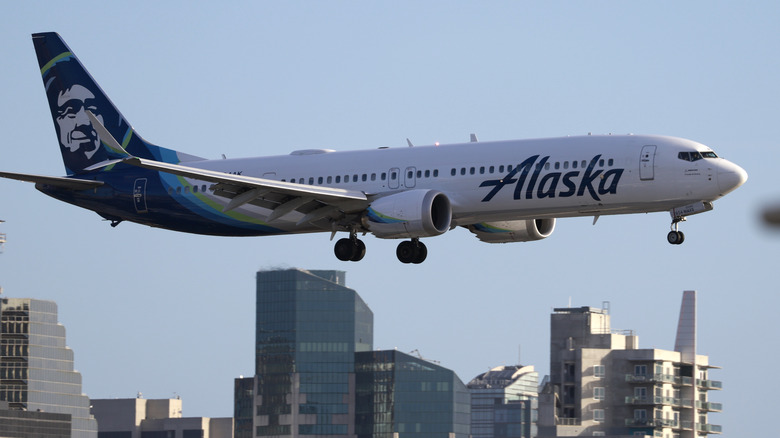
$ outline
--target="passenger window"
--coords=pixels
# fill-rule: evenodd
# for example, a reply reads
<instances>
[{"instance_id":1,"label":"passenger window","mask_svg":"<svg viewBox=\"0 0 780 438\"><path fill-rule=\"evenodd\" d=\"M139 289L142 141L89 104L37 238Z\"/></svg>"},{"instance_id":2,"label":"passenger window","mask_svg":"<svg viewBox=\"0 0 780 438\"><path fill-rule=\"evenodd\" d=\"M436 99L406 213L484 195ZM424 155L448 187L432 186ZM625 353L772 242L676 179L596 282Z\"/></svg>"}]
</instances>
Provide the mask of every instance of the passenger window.
<instances>
[{"instance_id":1,"label":"passenger window","mask_svg":"<svg viewBox=\"0 0 780 438\"><path fill-rule=\"evenodd\" d=\"M397 173L395 172L391 172L391 180L396 180L397 178Z\"/></svg>"},{"instance_id":2,"label":"passenger window","mask_svg":"<svg viewBox=\"0 0 780 438\"><path fill-rule=\"evenodd\" d=\"M611 166L609 167L613 166L614 159L613 161L613 159L609 159L608 162L608 166Z\"/></svg>"},{"instance_id":3,"label":"passenger window","mask_svg":"<svg viewBox=\"0 0 780 438\"><path fill-rule=\"evenodd\" d=\"M554 168L557 170L560 169L560 162L555 162Z\"/></svg>"},{"instance_id":4,"label":"passenger window","mask_svg":"<svg viewBox=\"0 0 780 438\"><path fill-rule=\"evenodd\" d=\"M455 176L456 174L457 173L455 168L454 168L452 169L451 170L451 176Z\"/></svg>"},{"instance_id":5,"label":"passenger window","mask_svg":"<svg viewBox=\"0 0 780 438\"><path fill-rule=\"evenodd\" d=\"M196 185L194 186L193 187L193 193L197 193L198 191L198 186Z\"/></svg>"},{"instance_id":6,"label":"passenger window","mask_svg":"<svg viewBox=\"0 0 780 438\"><path fill-rule=\"evenodd\" d=\"M376 179L376 175L377 174L373 173L371 175L371 181L375 181Z\"/></svg>"},{"instance_id":7,"label":"passenger window","mask_svg":"<svg viewBox=\"0 0 780 438\"><path fill-rule=\"evenodd\" d=\"M386 175L387 177L386 173L383 172L381 175L381 179L382 181L386 180Z\"/></svg>"},{"instance_id":8,"label":"passenger window","mask_svg":"<svg viewBox=\"0 0 780 438\"><path fill-rule=\"evenodd\" d=\"M438 170L436 169L434 169L433 174L434 177L438 177Z\"/></svg>"},{"instance_id":9,"label":"passenger window","mask_svg":"<svg viewBox=\"0 0 780 438\"><path fill-rule=\"evenodd\" d=\"M545 163L544 169L547 170L551 169L550 168L550 163L548 162L549 163Z\"/></svg>"},{"instance_id":10,"label":"passenger window","mask_svg":"<svg viewBox=\"0 0 780 438\"><path fill-rule=\"evenodd\" d=\"M359 181L358 180L358 176L359 175L355 174L354 173L352 181L355 182Z\"/></svg>"},{"instance_id":11,"label":"passenger window","mask_svg":"<svg viewBox=\"0 0 780 438\"><path fill-rule=\"evenodd\" d=\"M463 175L467 174L466 173L466 168L461 168L460 174Z\"/></svg>"},{"instance_id":12,"label":"passenger window","mask_svg":"<svg viewBox=\"0 0 780 438\"><path fill-rule=\"evenodd\" d=\"M472 175L476 174L475 173L475 168L473 167L471 167L469 173Z\"/></svg>"},{"instance_id":13,"label":"passenger window","mask_svg":"<svg viewBox=\"0 0 780 438\"><path fill-rule=\"evenodd\" d=\"M335 178L335 182L338 183L342 182L341 181L341 176L339 175L338 174Z\"/></svg>"},{"instance_id":14,"label":"passenger window","mask_svg":"<svg viewBox=\"0 0 780 438\"><path fill-rule=\"evenodd\" d=\"M189 187L190 186L185 186L184 193L187 194L190 192Z\"/></svg>"},{"instance_id":15,"label":"passenger window","mask_svg":"<svg viewBox=\"0 0 780 438\"><path fill-rule=\"evenodd\" d=\"M176 187L176 192L177 194L181 194L181 187L179 186L180 187Z\"/></svg>"},{"instance_id":16,"label":"passenger window","mask_svg":"<svg viewBox=\"0 0 780 438\"><path fill-rule=\"evenodd\" d=\"M417 178L421 178L422 176L422 172L423 171L419 170L417 172Z\"/></svg>"},{"instance_id":17,"label":"passenger window","mask_svg":"<svg viewBox=\"0 0 780 438\"><path fill-rule=\"evenodd\" d=\"M332 176L328 176L327 179L327 183L330 184L332 183Z\"/></svg>"},{"instance_id":18,"label":"passenger window","mask_svg":"<svg viewBox=\"0 0 780 438\"><path fill-rule=\"evenodd\" d=\"M584 168L588 167L587 166L587 161L585 160L584 159L581 163L581 167Z\"/></svg>"},{"instance_id":19,"label":"passenger window","mask_svg":"<svg viewBox=\"0 0 780 438\"><path fill-rule=\"evenodd\" d=\"M318 184L322 184L323 182L323 177L318 177Z\"/></svg>"},{"instance_id":20,"label":"passenger window","mask_svg":"<svg viewBox=\"0 0 780 438\"><path fill-rule=\"evenodd\" d=\"M489 173L492 174L493 174L495 170L494 166L489 166Z\"/></svg>"},{"instance_id":21,"label":"passenger window","mask_svg":"<svg viewBox=\"0 0 780 438\"><path fill-rule=\"evenodd\" d=\"M578 163L577 161L573 161L572 164L572 168L575 169L577 168Z\"/></svg>"},{"instance_id":22,"label":"passenger window","mask_svg":"<svg viewBox=\"0 0 780 438\"><path fill-rule=\"evenodd\" d=\"M364 182L367 181L367 174L362 174L361 180Z\"/></svg>"},{"instance_id":23,"label":"passenger window","mask_svg":"<svg viewBox=\"0 0 780 438\"><path fill-rule=\"evenodd\" d=\"M314 183L314 179L313 177L309 177L309 185L313 185Z\"/></svg>"},{"instance_id":24,"label":"passenger window","mask_svg":"<svg viewBox=\"0 0 780 438\"><path fill-rule=\"evenodd\" d=\"M499 168L499 173L504 173L504 165L500 165Z\"/></svg>"},{"instance_id":25,"label":"passenger window","mask_svg":"<svg viewBox=\"0 0 780 438\"><path fill-rule=\"evenodd\" d=\"M563 165L564 170L565 169L568 169L569 168L569 164L568 161L565 161Z\"/></svg>"},{"instance_id":26,"label":"passenger window","mask_svg":"<svg viewBox=\"0 0 780 438\"><path fill-rule=\"evenodd\" d=\"M486 167L482 166L480 168L480 174L484 174L485 172L485 168Z\"/></svg>"},{"instance_id":27,"label":"passenger window","mask_svg":"<svg viewBox=\"0 0 780 438\"><path fill-rule=\"evenodd\" d=\"M601 159L599 161L599 167L604 167L604 161L605 160Z\"/></svg>"}]
</instances>

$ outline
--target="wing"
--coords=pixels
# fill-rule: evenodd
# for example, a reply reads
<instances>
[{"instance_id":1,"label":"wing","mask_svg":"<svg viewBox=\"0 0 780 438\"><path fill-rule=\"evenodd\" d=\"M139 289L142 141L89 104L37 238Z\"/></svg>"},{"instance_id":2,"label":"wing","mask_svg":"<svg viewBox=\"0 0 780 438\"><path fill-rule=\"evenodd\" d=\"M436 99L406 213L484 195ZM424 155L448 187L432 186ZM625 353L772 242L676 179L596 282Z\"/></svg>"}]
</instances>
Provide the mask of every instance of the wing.
<instances>
[{"instance_id":1,"label":"wing","mask_svg":"<svg viewBox=\"0 0 780 438\"><path fill-rule=\"evenodd\" d=\"M1 177L39 184L43 184L73 190L87 190L101 186L105 183L99 181L78 179L74 178L48 176L6 172L0 172L0 177Z\"/></svg>"},{"instance_id":2,"label":"wing","mask_svg":"<svg viewBox=\"0 0 780 438\"><path fill-rule=\"evenodd\" d=\"M298 221L299 224L361 211L368 207L368 198L364 192L327 187L306 185L232 174L161 162L135 157L131 157L121 160L127 164L180 176L215 183L214 194L227 198L231 200L222 210L229 211L246 204L256 205L273 211L265 220L269 223L295 211L303 213L304 217Z\"/></svg>"},{"instance_id":3,"label":"wing","mask_svg":"<svg viewBox=\"0 0 780 438\"><path fill-rule=\"evenodd\" d=\"M328 217L335 219L346 214L359 212L367 208L369 203L365 192L327 187L306 185L226 173L176 164L168 163L130 156L92 113L86 112L100 137L103 145L108 148L111 156L120 158L93 166L89 170L114 163L118 161L135 166L208 182L215 183L214 191L216 195L231 199L222 211L229 211L246 204L250 204L272 210L265 221L270 223L296 211L304 215L297 224L310 223Z\"/></svg>"}]
</instances>

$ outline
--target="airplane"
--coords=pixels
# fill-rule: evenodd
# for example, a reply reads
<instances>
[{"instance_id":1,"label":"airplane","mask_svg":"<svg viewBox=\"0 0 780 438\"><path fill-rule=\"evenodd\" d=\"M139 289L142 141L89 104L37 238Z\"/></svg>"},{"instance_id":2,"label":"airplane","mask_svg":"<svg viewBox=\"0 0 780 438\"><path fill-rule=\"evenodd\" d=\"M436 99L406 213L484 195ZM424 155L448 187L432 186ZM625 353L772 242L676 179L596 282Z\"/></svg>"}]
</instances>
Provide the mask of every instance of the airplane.
<instances>
[{"instance_id":1,"label":"airplane","mask_svg":"<svg viewBox=\"0 0 780 438\"><path fill-rule=\"evenodd\" d=\"M440 235L461 226L485 243L533 242L551 236L558 218L594 217L594 225L600 216L669 211L672 222L666 241L679 246L685 238L677 226L689 216L713 210L713 202L746 183L747 172L701 143L677 137L649 135L589 135L554 138L483 142L473 134L468 142L447 145L409 146L338 152L328 149L300 149L287 155L230 159L207 159L158 146L144 140L118 110L57 33L34 33L32 37L67 175L62 177L0 172L0 176L34 183L38 190L54 198L98 213L114 227L125 221L182 232L223 236L256 236L324 232L349 234L335 243L334 252L339 261L361 261L367 250L359 235L371 234L382 239L402 239L395 252L400 262L418 264L426 260L428 249L421 239Z\"/></svg>"}]
</instances>

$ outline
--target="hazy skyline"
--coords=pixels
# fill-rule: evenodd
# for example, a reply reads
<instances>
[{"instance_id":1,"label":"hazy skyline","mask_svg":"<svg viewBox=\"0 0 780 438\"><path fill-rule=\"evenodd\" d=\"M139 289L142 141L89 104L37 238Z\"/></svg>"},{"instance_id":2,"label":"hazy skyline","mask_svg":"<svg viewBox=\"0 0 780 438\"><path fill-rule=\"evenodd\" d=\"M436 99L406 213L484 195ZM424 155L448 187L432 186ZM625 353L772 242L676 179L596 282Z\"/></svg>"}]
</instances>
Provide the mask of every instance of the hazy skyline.
<instances>
[{"instance_id":1,"label":"hazy skyline","mask_svg":"<svg viewBox=\"0 0 780 438\"><path fill-rule=\"evenodd\" d=\"M687 239L682 246L668 245L669 214L613 216L559 220L552 237L538 242L486 245L462 228L425 240L429 253L423 265L402 265L395 258L396 242L366 236L367 255L359 264L336 261L329 233L261 238L223 238L181 234L124 222L114 229L94 213L56 201L22 182L0 180L0 230L9 236L0 260L0 282L5 296L55 300L87 394L92 398L133 397L140 391L148 398L183 397L184 416L232 416L233 378L253 373L254 343L255 271L279 266L347 271L346 286L356 290L375 313L375 348L415 351L455 371L464 382L497 365L532 364L542 376L549 372L549 314L554 307L610 304L613 329L635 329L641 348L673 349L682 290L698 290L699 351L718 367L709 377L723 382L724 390L711 394L711 401L723 403L723 412L710 415L710 422L723 426L723 436L756 436L771 413L769 398L780 384L755 369L779 358L773 342L779 331L771 322L780 303L775 272L780 235L764 227L759 218L764 205L780 199L780 188L771 165L780 158L774 132L780 101L779 6L772 2L737 3L714 1L631 3L604 1L583 3L357 2L311 2L207 4L171 3L103 4L76 1L63 5L13 2L1 19L3 66L1 170L49 175L65 174L30 35L42 31L58 31L139 134L154 143L204 157L278 155L309 148L355 149L414 145L465 142L473 131L482 140L618 133L677 135L704 143L749 172L749 182L715 204L714 211L692 217L680 226Z\"/></svg>"}]
</instances>

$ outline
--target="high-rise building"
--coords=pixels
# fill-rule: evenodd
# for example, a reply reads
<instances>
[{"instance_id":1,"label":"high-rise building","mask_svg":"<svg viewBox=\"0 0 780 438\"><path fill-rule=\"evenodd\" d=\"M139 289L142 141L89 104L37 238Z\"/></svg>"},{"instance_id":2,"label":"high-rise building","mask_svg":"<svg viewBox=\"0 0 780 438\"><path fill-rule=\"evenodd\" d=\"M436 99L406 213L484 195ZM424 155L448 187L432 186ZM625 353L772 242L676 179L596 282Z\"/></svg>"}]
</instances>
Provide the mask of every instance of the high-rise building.
<instances>
[{"instance_id":1,"label":"high-rise building","mask_svg":"<svg viewBox=\"0 0 780 438\"><path fill-rule=\"evenodd\" d=\"M539 436L629 436L644 435L667 438L693 438L721 432L720 426L709 423L709 413L722 411L721 403L709 402L709 391L721 389L722 383L709 378L710 369L718 368L710 365L708 357L696 354L695 291L685 291L683 300L675 350L643 349L638 348L638 337L631 331L615 331L611 329L609 310L588 307L555 309L551 316L550 379L540 395L539 410Z\"/></svg>"},{"instance_id":2,"label":"high-rise building","mask_svg":"<svg viewBox=\"0 0 780 438\"><path fill-rule=\"evenodd\" d=\"M72 437L97 437L97 425L89 410L90 404L88 397L82 394L81 374L73 369L74 352L66 346L65 329L57 320L57 306L55 302L21 298L2 298L0 302L0 401L7 401L11 410L39 411L71 415Z\"/></svg>"},{"instance_id":3,"label":"high-rise building","mask_svg":"<svg viewBox=\"0 0 780 438\"><path fill-rule=\"evenodd\" d=\"M373 313L355 291L345 286L345 274L341 271L312 271L290 269L257 272L256 376L235 379L235 438L266 437L297 437L396 438L413 437L468 438L469 404L467 389L452 371L424 360L393 351L373 352Z\"/></svg>"},{"instance_id":4,"label":"high-rise building","mask_svg":"<svg viewBox=\"0 0 780 438\"><path fill-rule=\"evenodd\" d=\"M469 391L454 372L429 361L393 350L384 351L362 352L356 354L356 373L357 389L356 426L357 438L469 438L470 424Z\"/></svg>"},{"instance_id":5,"label":"high-rise building","mask_svg":"<svg viewBox=\"0 0 780 438\"><path fill-rule=\"evenodd\" d=\"M470 381L467 386L471 395L471 433L473 438L529 438L537 436L538 380L538 375L533 366L521 366L499 366L479 375Z\"/></svg>"},{"instance_id":6,"label":"high-rise building","mask_svg":"<svg viewBox=\"0 0 780 438\"><path fill-rule=\"evenodd\" d=\"M257 272L256 355L255 381L250 392L253 399L253 436L293 436L306 435L354 437L355 396L354 353L373 349L373 313L355 291L345 286L345 273L341 271L309 271L298 269ZM248 431L246 418L237 413L237 436ZM236 395L236 405L249 406L246 398ZM239 379L236 385L250 385L245 380Z\"/></svg>"}]
</instances>

